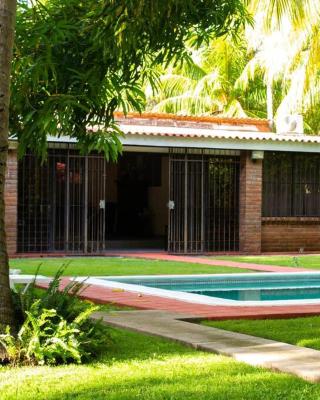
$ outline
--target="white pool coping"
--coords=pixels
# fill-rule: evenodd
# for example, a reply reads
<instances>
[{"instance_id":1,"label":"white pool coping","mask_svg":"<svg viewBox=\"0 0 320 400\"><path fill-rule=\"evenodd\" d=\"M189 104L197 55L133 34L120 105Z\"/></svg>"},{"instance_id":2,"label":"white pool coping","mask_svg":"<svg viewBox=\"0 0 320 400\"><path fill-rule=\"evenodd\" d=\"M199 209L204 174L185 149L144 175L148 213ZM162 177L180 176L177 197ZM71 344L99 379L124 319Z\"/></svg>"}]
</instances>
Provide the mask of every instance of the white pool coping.
<instances>
[{"instance_id":1,"label":"white pool coping","mask_svg":"<svg viewBox=\"0 0 320 400\"><path fill-rule=\"evenodd\" d=\"M307 272L303 272L275 273L250 273L228 274L207 274L185 275L142 275L120 276L100 276L75 278L76 281L85 281L86 284L98 286L116 290L120 290L142 294L146 294L165 298L178 300L190 303L208 305L231 306L267 306L312 305L320 304L320 299L312 299L261 301L242 301L226 299L202 295L186 292L175 291L132 284L117 282L116 279L136 279L153 280L159 278L194 278L198 279L219 277L229 279L239 277L258 277L269 276L315 275L320 276L320 272L306 271Z\"/></svg>"}]
</instances>

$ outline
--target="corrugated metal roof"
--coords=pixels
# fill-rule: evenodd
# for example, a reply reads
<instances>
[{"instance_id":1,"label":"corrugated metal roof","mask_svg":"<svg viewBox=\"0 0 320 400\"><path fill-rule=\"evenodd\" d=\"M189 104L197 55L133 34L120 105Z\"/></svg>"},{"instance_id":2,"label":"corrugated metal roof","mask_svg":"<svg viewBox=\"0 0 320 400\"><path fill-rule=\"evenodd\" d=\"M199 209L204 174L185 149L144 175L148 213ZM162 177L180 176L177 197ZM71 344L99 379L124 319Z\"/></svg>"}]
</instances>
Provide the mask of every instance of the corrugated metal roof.
<instances>
[{"instance_id":1,"label":"corrugated metal roof","mask_svg":"<svg viewBox=\"0 0 320 400\"><path fill-rule=\"evenodd\" d=\"M280 134L268 132L241 130L231 130L219 128L220 129L211 129L188 127L159 126L141 125L128 125L120 123L120 128L126 135L153 136L197 138L216 139L244 140L265 141L286 142L309 143L313 143L320 144L320 136L316 136L300 134Z\"/></svg>"}]
</instances>

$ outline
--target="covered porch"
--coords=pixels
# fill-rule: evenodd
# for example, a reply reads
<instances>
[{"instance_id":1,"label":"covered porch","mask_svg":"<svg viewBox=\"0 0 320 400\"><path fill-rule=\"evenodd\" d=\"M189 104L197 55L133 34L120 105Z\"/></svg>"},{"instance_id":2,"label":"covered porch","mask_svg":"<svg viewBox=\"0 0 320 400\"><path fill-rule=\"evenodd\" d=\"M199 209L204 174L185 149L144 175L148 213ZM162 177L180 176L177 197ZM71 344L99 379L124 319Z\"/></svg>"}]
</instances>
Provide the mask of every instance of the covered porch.
<instances>
[{"instance_id":1,"label":"covered porch","mask_svg":"<svg viewBox=\"0 0 320 400\"><path fill-rule=\"evenodd\" d=\"M87 156L80 155L73 144L51 144L48 154L47 162L43 164L30 152L18 164L18 224L17 253L61 253L98 254L108 250L125 249L140 249L167 250L173 253L188 254L196 254L208 252L230 252L239 250L239 200L240 152L227 150L156 148L141 149L127 146L116 164L107 162L102 155L94 154Z\"/></svg>"}]
</instances>

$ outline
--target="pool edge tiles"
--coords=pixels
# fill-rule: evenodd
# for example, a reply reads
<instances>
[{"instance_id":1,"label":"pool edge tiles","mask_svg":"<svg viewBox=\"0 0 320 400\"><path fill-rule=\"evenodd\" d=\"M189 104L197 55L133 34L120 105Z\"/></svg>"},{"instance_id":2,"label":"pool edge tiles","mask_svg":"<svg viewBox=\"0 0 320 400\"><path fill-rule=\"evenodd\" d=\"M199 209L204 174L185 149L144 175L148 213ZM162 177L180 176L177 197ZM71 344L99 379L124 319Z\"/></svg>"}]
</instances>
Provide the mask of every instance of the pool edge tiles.
<instances>
[{"instance_id":1,"label":"pool edge tiles","mask_svg":"<svg viewBox=\"0 0 320 400\"><path fill-rule=\"evenodd\" d=\"M129 292L137 293L178 300L188 303L217 306L270 306L301 305L313 305L320 304L320 299L275 300L268 301L233 300L180 291L176 290L171 290L136 284L137 282L146 281L150 282L155 281L165 281L182 280L186 281L212 279L219 281L228 280L228 281L237 280L252 280L253 277L259 280L264 278L268 281L273 278L280 279L290 279L305 277L314 278L320 278L320 272L308 272L284 273L280 273L232 274L183 275L150 275L128 276L111 276L89 277L85 280L86 284L99 286L115 290L121 290ZM83 281L83 278L76 278L77 281Z\"/></svg>"}]
</instances>

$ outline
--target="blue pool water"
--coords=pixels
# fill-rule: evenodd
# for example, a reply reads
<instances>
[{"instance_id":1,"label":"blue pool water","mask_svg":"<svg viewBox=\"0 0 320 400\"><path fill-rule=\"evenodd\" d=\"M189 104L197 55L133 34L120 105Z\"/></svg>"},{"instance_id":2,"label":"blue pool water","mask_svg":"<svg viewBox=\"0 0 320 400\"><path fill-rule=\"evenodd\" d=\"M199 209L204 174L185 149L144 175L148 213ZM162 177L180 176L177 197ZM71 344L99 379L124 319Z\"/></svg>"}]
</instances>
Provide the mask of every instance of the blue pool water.
<instances>
[{"instance_id":1,"label":"blue pool water","mask_svg":"<svg viewBox=\"0 0 320 400\"><path fill-rule=\"evenodd\" d=\"M263 301L290 300L297 300L320 299L320 273L296 273L280 274L270 273L268 274L237 274L236 276L226 275L215 275L194 277L147 277L113 278L108 280L137 285L180 292L185 292L217 298L240 301Z\"/></svg>"}]
</instances>

